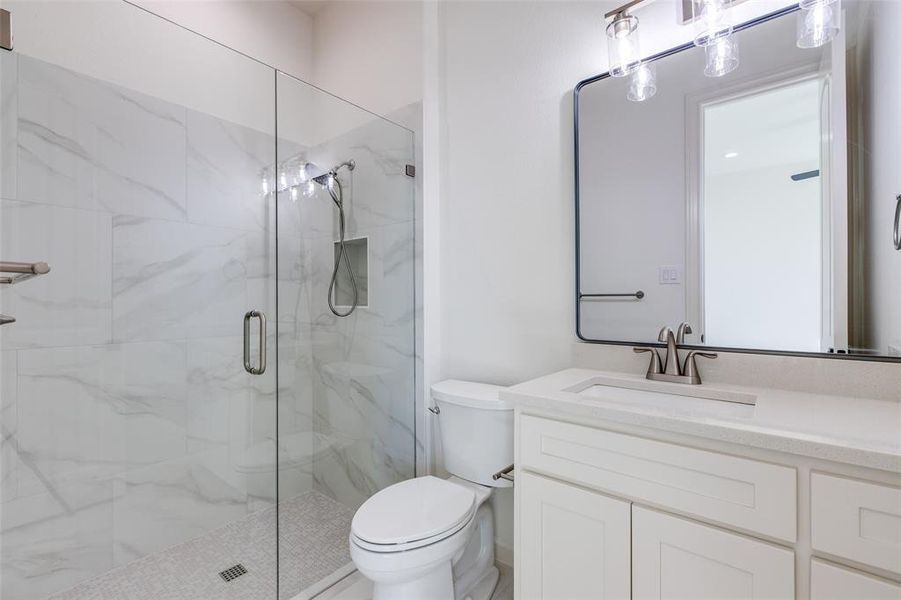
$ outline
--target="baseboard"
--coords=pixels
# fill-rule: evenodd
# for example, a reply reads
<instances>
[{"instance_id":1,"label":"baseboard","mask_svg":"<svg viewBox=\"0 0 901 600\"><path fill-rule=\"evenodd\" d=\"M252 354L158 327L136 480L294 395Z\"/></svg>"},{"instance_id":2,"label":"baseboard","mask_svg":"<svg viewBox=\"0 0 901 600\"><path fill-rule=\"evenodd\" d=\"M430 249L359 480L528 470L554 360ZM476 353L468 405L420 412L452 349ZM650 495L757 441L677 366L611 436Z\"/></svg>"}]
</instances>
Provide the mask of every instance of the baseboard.
<instances>
[{"instance_id":1,"label":"baseboard","mask_svg":"<svg viewBox=\"0 0 901 600\"><path fill-rule=\"evenodd\" d=\"M513 567L514 559L514 551L512 548L495 543L495 561L511 568Z\"/></svg>"}]
</instances>

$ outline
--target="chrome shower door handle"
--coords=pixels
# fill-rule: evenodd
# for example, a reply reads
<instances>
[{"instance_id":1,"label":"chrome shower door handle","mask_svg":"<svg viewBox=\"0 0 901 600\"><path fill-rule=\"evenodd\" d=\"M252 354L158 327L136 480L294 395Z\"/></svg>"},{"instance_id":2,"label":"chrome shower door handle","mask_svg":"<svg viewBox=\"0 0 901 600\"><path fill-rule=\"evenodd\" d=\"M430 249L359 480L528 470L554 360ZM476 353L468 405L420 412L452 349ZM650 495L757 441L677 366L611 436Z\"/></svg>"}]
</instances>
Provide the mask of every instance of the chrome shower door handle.
<instances>
[{"instance_id":1,"label":"chrome shower door handle","mask_svg":"<svg viewBox=\"0 0 901 600\"><path fill-rule=\"evenodd\" d=\"M893 227L893 243L895 250L901 250L901 195L896 196L896 203Z\"/></svg>"},{"instance_id":2,"label":"chrome shower door handle","mask_svg":"<svg viewBox=\"0 0 901 600\"><path fill-rule=\"evenodd\" d=\"M243 355L244 367L247 372L254 375L260 375L264 373L266 369L266 351L267 329L265 314L260 311L255 310L247 312L244 316L244 350ZM259 364L256 368L251 364L250 323L252 318L257 318L259 323Z\"/></svg>"}]
</instances>

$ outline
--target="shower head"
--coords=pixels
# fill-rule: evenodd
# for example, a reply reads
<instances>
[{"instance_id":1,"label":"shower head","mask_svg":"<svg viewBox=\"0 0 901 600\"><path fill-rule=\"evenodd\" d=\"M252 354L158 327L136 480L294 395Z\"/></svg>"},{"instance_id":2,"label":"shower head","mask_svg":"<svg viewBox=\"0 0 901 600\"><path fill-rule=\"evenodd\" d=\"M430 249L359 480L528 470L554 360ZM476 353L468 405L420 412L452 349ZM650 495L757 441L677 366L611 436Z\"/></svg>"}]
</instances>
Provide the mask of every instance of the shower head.
<instances>
[{"instance_id":1,"label":"shower head","mask_svg":"<svg viewBox=\"0 0 901 600\"><path fill-rule=\"evenodd\" d=\"M327 171L313 163L308 162L304 166L304 171L308 180L311 180L320 185L327 186L330 178L337 175L337 171L346 167L349 171L353 171L355 167L355 160L350 160L341 163Z\"/></svg>"}]
</instances>

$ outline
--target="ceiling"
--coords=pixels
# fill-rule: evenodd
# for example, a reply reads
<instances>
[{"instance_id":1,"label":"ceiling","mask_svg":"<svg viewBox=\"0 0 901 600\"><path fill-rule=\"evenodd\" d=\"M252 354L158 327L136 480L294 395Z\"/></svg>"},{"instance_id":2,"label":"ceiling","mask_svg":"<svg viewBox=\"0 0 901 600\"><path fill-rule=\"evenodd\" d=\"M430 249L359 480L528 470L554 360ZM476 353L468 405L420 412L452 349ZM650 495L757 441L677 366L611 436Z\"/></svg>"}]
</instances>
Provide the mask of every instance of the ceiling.
<instances>
[{"instance_id":1,"label":"ceiling","mask_svg":"<svg viewBox=\"0 0 901 600\"><path fill-rule=\"evenodd\" d=\"M315 17L330 0L288 0L290 4L291 4L311 17Z\"/></svg>"}]
</instances>

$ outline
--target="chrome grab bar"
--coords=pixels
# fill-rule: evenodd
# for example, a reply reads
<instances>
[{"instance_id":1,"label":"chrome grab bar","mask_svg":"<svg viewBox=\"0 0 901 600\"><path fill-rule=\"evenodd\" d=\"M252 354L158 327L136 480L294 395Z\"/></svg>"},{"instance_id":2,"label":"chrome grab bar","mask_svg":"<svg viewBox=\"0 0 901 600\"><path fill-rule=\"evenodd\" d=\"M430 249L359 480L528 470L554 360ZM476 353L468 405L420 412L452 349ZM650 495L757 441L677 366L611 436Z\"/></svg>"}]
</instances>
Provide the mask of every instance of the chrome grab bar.
<instances>
[{"instance_id":1,"label":"chrome grab bar","mask_svg":"<svg viewBox=\"0 0 901 600\"><path fill-rule=\"evenodd\" d=\"M599 293L585 294L579 293L579 300L586 298L605 298L628 297L633 297L640 300L645 297L645 293L641 289L635 292L625 293Z\"/></svg>"},{"instance_id":2,"label":"chrome grab bar","mask_svg":"<svg viewBox=\"0 0 901 600\"><path fill-rule=\"evenodd\" d=\"M512 464L504 469L496 473L492 476L493 480L503 479L514 483L514 476L512 473L516 465Z\"/></svg>"},{"instance_id":3,"label":"chrome grab bar","mask_svg":"<svg viewBox=\"0 0 901 600\"><path fill-rule=\"evenodd\" d=\"M0 276L0 284L16 284L40 275L50 272L50 266L45 262L36 262L32 263L0 261L0 273L11 273L15 275L8 277L4 277Z\"/></svg>"},{"instance_id":4,"label":"chrome grab bar","mask_svg":"<svg viewBox=\"0 0 901 600\"><path fill-rule=\"evenodd\" d=\"M260 311L255 310L247 312L244 316L244 350L243 355L244 367L247 372L254 375L260 375L265 372L267 363L266 354L267 328L265 315ZM259 321L259 366L255 367L251 364L250 331L250 320L257 317Z\"/></svg>"}]
</instances>

